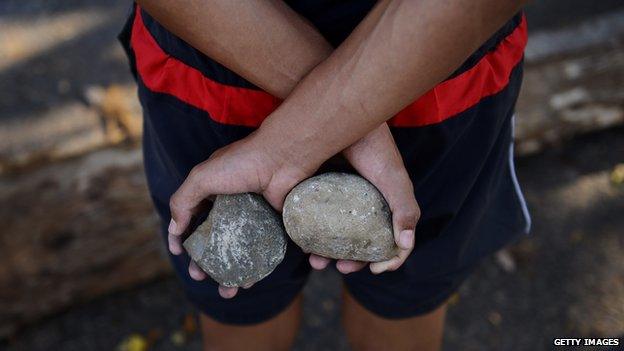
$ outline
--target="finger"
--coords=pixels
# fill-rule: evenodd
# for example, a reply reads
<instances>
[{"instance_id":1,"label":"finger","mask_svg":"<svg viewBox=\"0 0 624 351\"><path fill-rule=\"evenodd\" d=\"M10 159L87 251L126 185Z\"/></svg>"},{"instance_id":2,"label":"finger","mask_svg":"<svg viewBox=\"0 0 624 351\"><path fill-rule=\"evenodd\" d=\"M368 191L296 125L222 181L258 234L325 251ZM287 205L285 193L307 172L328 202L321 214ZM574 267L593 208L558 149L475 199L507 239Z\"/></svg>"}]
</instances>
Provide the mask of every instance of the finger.
<instances>
[{"instance_id":1,"label":"finger","mask_svg":"<svg viewBox=\"0 0 624 351\"><path fill-rule=\"evenodd\" d=\"M378 185L379 189L388 203L392 214L392 223L394 238L398 247L404 250L411 250L414 245L415 228L420 215L420 210L414 194L412 183L405 171L403 175L398 175L398 179L395 179L392 183L384 182Z\"/></svg>"},{"instance_id":2,"label":"finger","mask_svg":"<svg viewBox=\"0 0 624 351\"><path fill-rule=\"evenodd\" d=\"M404 229L399 232L398 238L394 237L397 244L401 249L408 250L412 248L413 248L414 242L414 230L410 229Z\"/></svg>"},{"instance_id":3,"label":"finger","mask_svg":"<svg viewBox=\"0 0 624 351\"><path fill-rule=\"evenodd\" d=\"M384 261L371 263L369 266L372 273L375 274L379 274L388 271L395 271L405 262L412 250L411 249L407 250L399 250L397 255L388 260Z\"/></svg>"},{"instance_id":4,"label":"finger","mask_svg":"<svg viewBox=\"0 0 624 351\"><path fill-rule=\"evenodd\" d=\"M392 213L393 232L396 244L402 249L409 249L413 246L415 226L420 214L417 202L415 198L413 186L391 132L386 123L384 123L344 151L345 156L358 172L378 188L386 200Z\"/></svg>"},{"instance_id":5,"label":"finger","mask_svg":"<svg viewBox=\"0 0 624 351\"><path fill-rule=\"evenodd\" d=\"M210 179L206 167L200 164L193 169L185 180L175 193L171 196L170 201L171 220L168 229L169 233L173 235L180 235L185 232L190 223L192 218L198 211L202 202L212 194L209 184L203 179Z\"/></svg>"},{"instance_id":6,"label":"finger","mask_svg":"<svg viewBox=\"0 0 624 351\"><path fill-rule=\"evenodd\" d=\"M193 280L199 281L204 280L207 276L207 275L195 262L191 260L188 268L189 274Z\"/></svg>"},{"instance_id":7,"label":"finger","mask_svg":"<svg viewBox=\"0 0 624 351\"><path fill-rule=\"evenodd\" d=\"M255 283L248 283L250 284L246 284L242 286L243 289L247 289L251 288L254 284Z\"/></svg>"},{"instance_id":8,"label":"finger","mask_svg":"<svg viewBox=\"0 0 624 351\"><path fill-rule=\"evenodd\" d=\"M309 258L309 262L312 267L313 268L317 270L322 270L326 268L330 262L330 259L313 254L311 254Z\"/></svg>"},{"instance_id":9,"label":"finger","mask_svg":"<svg viewBox=\"0 0 624 351\"><path fill-rule=\"evenodd\" d=\"M182 244L182 237L177 235L168 234L168 247L170 252L174 255L179 255L183 253L184 251Z\"/></svg>"},{"instance_id":10,"label":"finger","mask_svg":"<svg viewBox=\"0 0 624 351\"><path fill-rule=\"evenodd\" d=\"M218 291L221 297L227 299L233 298L237 293L238 292L238 288L234 287L227 287L220 285L218 289Z\"/></svg>"},{"instance_id":11,"label":"finger","mask_svg":"<svg viewBox=\"0 0 624 351\"><path fill-rule=\"evenodd\" d=\"M336 269L343 274L347 274L358 271L365 267L367 263L367 262L348 260L339 260L336 264Z\"/></svg>"},{"instance_id":12,"label":"finger","mask_svg":"<svg viewBox=\"0 0 624 351\"><path fill-rule=\"evenodd\" d=\"M420 216L420 210L414 195L412 184L406 173L394 183L391 189L384 184L380 190L384 195L392 213L392 220L393 232L396 244L402 249L407 250L412 250L414 243L414 236L416 224ZM400 186L395 185L403 183Z\"/></svg>"}]
</instances>

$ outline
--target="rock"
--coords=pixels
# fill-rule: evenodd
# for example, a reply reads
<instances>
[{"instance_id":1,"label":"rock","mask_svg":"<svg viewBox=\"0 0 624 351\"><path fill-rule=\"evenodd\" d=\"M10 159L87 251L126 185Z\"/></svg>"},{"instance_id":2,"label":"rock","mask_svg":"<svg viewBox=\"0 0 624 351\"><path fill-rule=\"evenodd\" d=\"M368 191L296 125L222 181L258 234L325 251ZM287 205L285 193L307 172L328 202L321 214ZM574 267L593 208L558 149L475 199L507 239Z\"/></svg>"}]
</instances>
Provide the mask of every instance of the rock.
<instances>
[{"instance_id":1,"label":"rock","mask_svg":"<svg viewBox=\"0 0 624 351\"><path fill-rule=\"evenodd\" d=\"M360 176L343 173L325 173L302 182L291 191L286 198L283 210L283 219L286 230L291 239L305 251L336 259L346 259L373 262L387 260L395 255L397 248L394 241L390 210L381 193L370 183Z\"/></svg>"},{"instance_id":2,"label":"rock","mask_svg":"<svg viewBox=\"0 0 624 351\"><path fill-rule=\"evenodd\" d=\"M232 287L237 287L249 285L259 281L271 273L284 258L286 250L286 240L283 226L277 214L265 200L258 194L247 193L232 195L218 195L209 216L183 244L191 258L207 273L216 281L225 286Z\"/></svg>"}]
</instances>

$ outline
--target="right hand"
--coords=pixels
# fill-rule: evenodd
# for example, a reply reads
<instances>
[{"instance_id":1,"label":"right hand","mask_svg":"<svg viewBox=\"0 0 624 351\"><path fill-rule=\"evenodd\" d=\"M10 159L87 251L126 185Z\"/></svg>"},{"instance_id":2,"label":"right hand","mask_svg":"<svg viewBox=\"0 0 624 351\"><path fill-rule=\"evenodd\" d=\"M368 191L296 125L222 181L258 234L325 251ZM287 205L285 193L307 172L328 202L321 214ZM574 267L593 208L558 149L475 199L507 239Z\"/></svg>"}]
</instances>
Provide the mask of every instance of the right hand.
<instances>
[{"instance_id":1,"label":"right hand","mask_svg":"<svg viewBox=\"0 0 624 351\"><path fill-rule=\"evenodd\" d=\"M372 183L381 192L388 204L392 213L393 232L396 244L399 248L397 256L386 261L370 263L370 271L375 274L398 269L405 261L414 247L415 227L420 215L420 210L414 194L413 186L387 124L383 124L342 152L349 162L361 175ZM337 269L344 274L358 271L369 263L349 260L339 260L336 264ZM330 259L314 254L310 256L310 265L316 269L323 269L329 264Z\"/></svg>"}]
</instances>

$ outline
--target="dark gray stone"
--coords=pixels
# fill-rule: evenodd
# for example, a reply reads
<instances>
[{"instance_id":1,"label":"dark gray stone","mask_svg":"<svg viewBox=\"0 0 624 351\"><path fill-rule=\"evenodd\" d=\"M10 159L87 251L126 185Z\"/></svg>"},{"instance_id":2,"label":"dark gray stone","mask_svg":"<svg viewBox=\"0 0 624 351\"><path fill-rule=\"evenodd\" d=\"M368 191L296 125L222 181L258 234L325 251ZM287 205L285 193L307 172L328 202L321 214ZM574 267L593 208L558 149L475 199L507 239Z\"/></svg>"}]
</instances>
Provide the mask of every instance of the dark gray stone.
<instances>
[{"instance_id":1,"label":"dark gray stone","mask_svg":"<svg viewBox=\"0 0 624 351\"><path fill-rule=\"evenodd\" d=\"M191 258L207 273L216 281L225 286L232 287L239 287L249 285L259 281L271 273L284 258L286 250L286 239L284 230L278 214L273 209L260 195L250 193L230 195L218 195L208 217L183 244Z\"/></svg>"},{"instance_id":2,"label":"dark gray stone","mask_svg":"<svg viewBox=\"0 0 624 351\"><path fill-rule=\"evenodd\" d=\"M304 251L335 259L346 259L373 262L387 260L395 255L397 248L394 241L390 210L383 196L371 183L357 175L342 173L326 173L306 180L295 187L287 196L283 210L284 225L288 234Z\"/></svg>"}]
</instances>

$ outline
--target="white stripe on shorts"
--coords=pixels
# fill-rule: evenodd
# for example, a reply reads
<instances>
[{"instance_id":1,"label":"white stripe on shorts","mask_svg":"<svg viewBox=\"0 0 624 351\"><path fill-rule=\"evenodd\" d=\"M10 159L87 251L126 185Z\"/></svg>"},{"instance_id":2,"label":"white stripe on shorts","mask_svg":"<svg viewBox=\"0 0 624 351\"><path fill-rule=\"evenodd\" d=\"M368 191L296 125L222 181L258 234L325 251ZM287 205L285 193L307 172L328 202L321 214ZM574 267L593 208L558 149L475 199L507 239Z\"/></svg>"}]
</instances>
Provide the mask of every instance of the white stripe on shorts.
<instances>
[{"instance_id":1,"label":"white stripe on shorts","mask_svg":"<svg viewBox=\"0 0 624 351\"><path fill-rule=\"evenodd\" d=\"M530 231L532 222L531 217L529 213L528 208L521 189L518 181L515 169L514 158L514 143L513 139L514 133L515 115L513 115L511 120L512 126L511 125L512 139L509 149L509 161L510 173L517 197L520 203L523 214L525 221L525 226L524 230L527 235Z\"/></svg>"}]
</instances>

